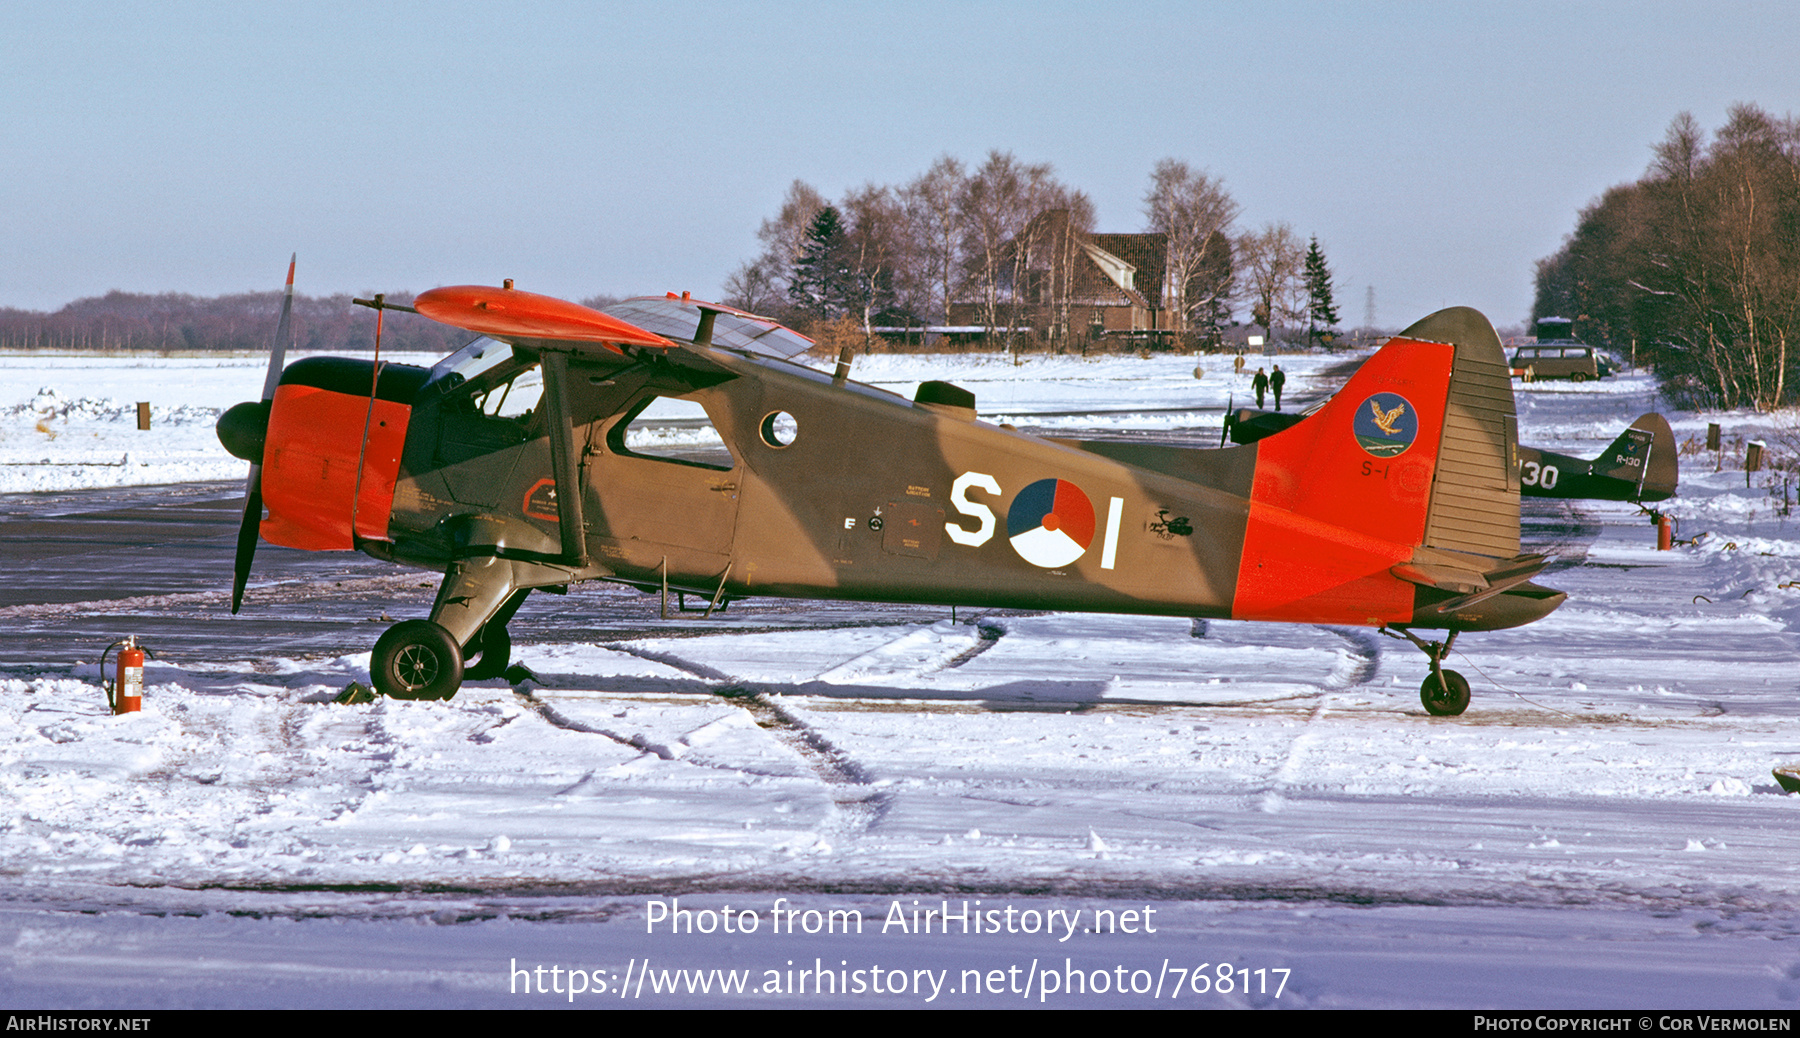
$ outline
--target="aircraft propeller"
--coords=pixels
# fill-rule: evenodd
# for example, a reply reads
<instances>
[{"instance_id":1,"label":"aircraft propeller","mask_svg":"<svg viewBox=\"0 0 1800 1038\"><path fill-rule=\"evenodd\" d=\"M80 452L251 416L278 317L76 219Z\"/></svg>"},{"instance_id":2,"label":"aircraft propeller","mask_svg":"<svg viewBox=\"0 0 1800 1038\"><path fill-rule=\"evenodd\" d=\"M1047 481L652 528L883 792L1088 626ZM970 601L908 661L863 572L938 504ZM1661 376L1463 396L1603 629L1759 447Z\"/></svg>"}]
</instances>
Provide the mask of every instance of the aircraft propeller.
<instances>
[{"instance_id":1,"label":"aircraft propeller","mask_svg":"<svg viewBox=\"0 0 1800 1038\"><path fill-rule=\"evenodd\" d=\"M230 612L236 615L239 611L259 535L263 509L261 486L262 455L273 400L284 366L285 348L290 332L295 264L297 257L291 255L282 309L271 349L270 360L260 401L240 403L227 410L217 423L217 433L222 443L232 455L251 462L246 488L243 513L238 534Z\"/></svg>"}]
</instances>

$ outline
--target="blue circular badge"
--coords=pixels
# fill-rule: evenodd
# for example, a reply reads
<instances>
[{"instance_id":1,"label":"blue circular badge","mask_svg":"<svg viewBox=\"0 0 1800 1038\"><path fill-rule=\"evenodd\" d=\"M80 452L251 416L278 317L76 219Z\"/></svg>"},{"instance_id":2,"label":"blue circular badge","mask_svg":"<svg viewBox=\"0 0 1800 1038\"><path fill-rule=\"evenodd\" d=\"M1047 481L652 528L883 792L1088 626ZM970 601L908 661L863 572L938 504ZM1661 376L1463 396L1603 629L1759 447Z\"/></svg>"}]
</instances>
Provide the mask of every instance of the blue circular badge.
<instances>
[{"instance_id":1,"label":"blue circular badge","mask_svg":"<svg viewBox=\"0 0 1800 1038\"><path fill-rule=\"evenodd\" d=\"M1404 453L1414 441L1419 430L1416 410L1410 402L1398 394L1382 392L1370 396L1358 408L1353 419L1353 432L1360 446L1367 452L1376 457L1392 457Z\"/></svg>"}]
</instances>

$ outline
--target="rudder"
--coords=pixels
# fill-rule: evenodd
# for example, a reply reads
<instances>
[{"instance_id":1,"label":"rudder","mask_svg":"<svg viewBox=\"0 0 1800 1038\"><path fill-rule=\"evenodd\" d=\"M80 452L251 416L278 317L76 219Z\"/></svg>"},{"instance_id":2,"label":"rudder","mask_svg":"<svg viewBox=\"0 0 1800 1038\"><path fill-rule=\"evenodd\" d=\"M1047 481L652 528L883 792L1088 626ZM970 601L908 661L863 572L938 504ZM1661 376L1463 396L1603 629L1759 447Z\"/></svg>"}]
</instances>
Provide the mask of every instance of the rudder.
<instances>
[{"instance_id":1,"label":"rudder","mask_svg":"<svg viewBox=\"0 0 1800 1038\"><path fill-rule=\"evenodd\" d=\"M1423 545L1502 559L1515 557L1520 550L1517 420L1509 367L1501 342L1485 316L1470 307L1456 307L1434 313L1402 332L1401 337L1450 344L1455 350L1440 449Z\"/></svg>"}]
</instances>

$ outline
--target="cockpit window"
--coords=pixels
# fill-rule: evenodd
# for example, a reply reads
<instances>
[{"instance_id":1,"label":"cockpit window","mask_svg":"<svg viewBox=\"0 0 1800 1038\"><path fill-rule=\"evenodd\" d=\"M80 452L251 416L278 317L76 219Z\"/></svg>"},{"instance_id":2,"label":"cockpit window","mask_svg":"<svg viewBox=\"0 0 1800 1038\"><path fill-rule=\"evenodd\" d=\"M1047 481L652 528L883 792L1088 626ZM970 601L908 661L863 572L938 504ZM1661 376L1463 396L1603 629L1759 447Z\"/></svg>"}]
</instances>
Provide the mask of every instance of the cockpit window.
<instances>
[{"instance_id":1,"label":"cockpit window","mask_svg":"<svg viewBox=\"0 0 1800 1038\"><path fill-rule=\"evenodd\" d=\"M543 392L542 374L537 356L485 337L476 340L438 363L432 370L430 382L456 409L478 412L491 416L524 420L537 407Z\"/></svg>"},{"instance_id":2,"label":"cockpit window","mask_svg":"<svg viewBox=\"0 0 1800 1038\"><path fill-rule=\"evenodd\" d=\"M512 361L515 352L513 347L486 337L481 337L439 361L432 369L429 380L433 384L454 378L452 386L471 381L491 368Z\"/></svg>"},{"instance_id":3,"label":"cockpit window","mask_svg":"<svg viewBox=\"0 0 1800 1038\"><path fill-rule=\"evenodd\" d=\"M534 364L528 368L517 372L510 378L479 393L475 400L476 406L484 413L494 417L527 418L537 406L544 389L541 368Z\"/></svg>"}]
</instances>

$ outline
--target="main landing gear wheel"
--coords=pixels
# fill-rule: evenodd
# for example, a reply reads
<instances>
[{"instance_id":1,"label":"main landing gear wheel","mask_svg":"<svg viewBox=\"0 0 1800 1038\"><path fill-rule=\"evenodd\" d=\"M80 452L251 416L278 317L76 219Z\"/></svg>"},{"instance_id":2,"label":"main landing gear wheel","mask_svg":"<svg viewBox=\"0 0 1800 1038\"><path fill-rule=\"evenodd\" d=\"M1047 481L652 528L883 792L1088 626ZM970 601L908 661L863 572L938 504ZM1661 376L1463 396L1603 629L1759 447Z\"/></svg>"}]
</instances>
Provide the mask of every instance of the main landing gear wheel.
<instances>
[{"instance_id":1,"label":"main landing gear wheel","mask_svg":"<svg viewBox=\"0 0 1800 1038\"><path fill-rule=\"evenodd\" d=\"M1421 700L1426 711L1433 716L1457 716L1465 711L1470 702L1471 690L1468 681L1457 672L1450 670L1437 670L1427 677L1421 687Z\"/></svg>"},{"instance_id":2,"label":"main landing gear wheel","mask_svg":"<svg viewBox=\"0 0 1800 1038\"><path fill-rule=\"evenodd\" d=\"M407 620L394 625L378 639L372 654L371 671L373 682L378 691L391 698L407 700L448 700L459 690L464 674L462 653L455 640L445 628L429 620Z\"/></svg>"},{"instance_id":3,"label":"main landing gear wheel","mask_svg":"<svg viewBox=\"0 0 1800 1038\"><path fill-rule=\"evenodd\" d=\"M465 664L463 676L465 680L483 680L500 677L505 674L511 662L511 642L509 633L504 625L490 623L484 627L475 644L470 646L471 651L479 651L479 656L474 662Z\"/></svg>"}]
</instances>

